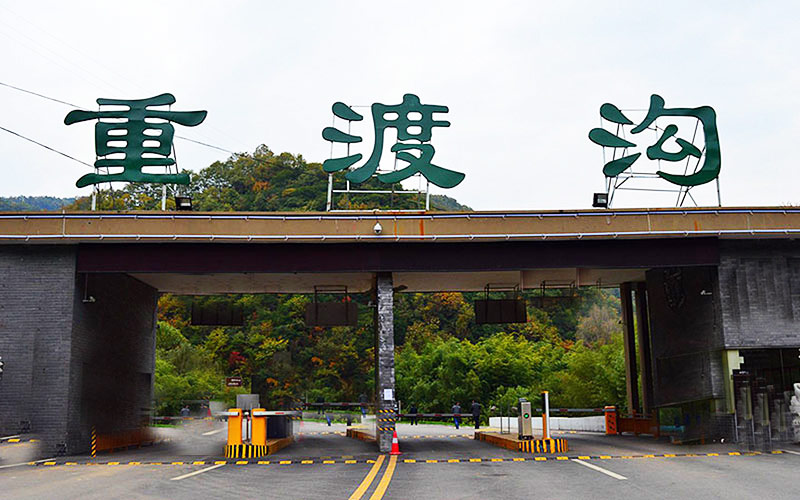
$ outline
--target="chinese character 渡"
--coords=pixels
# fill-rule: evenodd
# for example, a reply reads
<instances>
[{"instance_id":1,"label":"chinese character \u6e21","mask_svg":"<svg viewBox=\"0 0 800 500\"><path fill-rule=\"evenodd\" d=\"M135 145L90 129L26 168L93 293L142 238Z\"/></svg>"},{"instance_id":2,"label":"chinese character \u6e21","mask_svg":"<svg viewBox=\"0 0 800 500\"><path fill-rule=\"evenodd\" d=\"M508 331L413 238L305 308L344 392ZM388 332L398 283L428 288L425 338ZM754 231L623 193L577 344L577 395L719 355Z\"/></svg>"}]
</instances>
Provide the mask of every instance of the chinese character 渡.
<instances>
[{"instance_id":1,"label":"chinese character \u6e21","mask_svg":"<svg viewBox=\"0 0 800 500\"><path fill-rule=\"evenodd\" d=\"M377 176L378 180L384 183L396 183L408 178L417 173L422 174L428 181L442 188L450 188L456 186L464 179L465 175L430 163L435 153L434 146L425 143L430 142L433 127L449 127L450 121L434 120L433 113L445 113L449 111L446 106L432 105L422 105L417 95L405 94L401 105L387 105L376 103L371 106L375 138L371 155L363 165L348 172L344 177L349 181L358 184L363 183L375 174L378 169L384 144L384 132L390 128L396 129L398 142L391 147L391 151L396 153L396 158L407 163L407 167L388 173L382 173ZM344 157L328 159L323 164L324 171L330 173L347 169L362 159L362 154L355 154ZM362 137L343 132L333 127L326 127L322 134L324 139L333 142L350 144L361 142ZM332 107L334 115L348 121L361 121L364 117L342 102L337 102ZM418 151L418 157L408 151ZM412 112L419 116L411 117Z\"/></svg>"}]
</instances>

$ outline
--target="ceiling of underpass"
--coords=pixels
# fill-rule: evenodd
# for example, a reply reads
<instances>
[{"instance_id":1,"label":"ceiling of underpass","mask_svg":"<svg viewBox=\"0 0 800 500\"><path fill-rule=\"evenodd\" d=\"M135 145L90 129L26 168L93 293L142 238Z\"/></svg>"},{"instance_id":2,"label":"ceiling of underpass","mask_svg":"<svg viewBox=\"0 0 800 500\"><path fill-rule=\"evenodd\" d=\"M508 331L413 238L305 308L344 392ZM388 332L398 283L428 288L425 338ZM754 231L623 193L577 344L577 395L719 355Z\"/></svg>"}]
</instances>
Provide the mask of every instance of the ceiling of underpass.
<instances>
[{"instance_id":1,"label":"ceiling of underpass","mask_svg":"<svg viewBox=\"0 0 800 500\"><path fill-rule=\"evenodd\" d=\"M351 293L367 292L373 288L374 273L358 273L136 273L130 275L162 292L186 295L210 295L232 293L313 293L316 287L346 286ZM554 288L571 286L614 286L627 281L644 281L646 269L594 269L561 268L517 271L447 272L401 272L393 273L394 286L404 292L482 291L490 283L493 287L518 285L522 289Z\"/></svg>"}]
</instances>

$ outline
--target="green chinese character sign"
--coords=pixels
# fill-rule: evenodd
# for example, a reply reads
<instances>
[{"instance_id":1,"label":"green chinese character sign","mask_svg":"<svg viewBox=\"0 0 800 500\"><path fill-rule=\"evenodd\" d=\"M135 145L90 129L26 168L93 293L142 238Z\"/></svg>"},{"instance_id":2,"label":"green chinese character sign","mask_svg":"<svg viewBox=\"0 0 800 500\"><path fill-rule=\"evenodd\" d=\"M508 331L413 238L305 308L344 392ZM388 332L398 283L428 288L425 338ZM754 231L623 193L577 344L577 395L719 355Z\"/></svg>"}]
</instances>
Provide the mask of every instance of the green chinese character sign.
<instances>
[{"instance_id":1,"label":"green chinese character sign","mask_svg":"<svg viewBox=\"0 0 800 500\"><path fill-rule=\"evenodd\" d=\"M398 142L391 147L391 151L396 153L396 158L407 163L407 167L388 173L377 174L378 181L389 184L399 182L419 173L432 183L443 188L451 188L457 185L464 179L465 175L433 164L434 147L427 143L431 140L433 127L449 127L451 122L433 119L433 113L445 113L449 111L447 106L421 104L419 97L412 94L405 94L401 104L393 105L373 104L371 108L375 138L371 155L362 165L347 172L344 177L354 184L360 184L372 177L378 171L384 144L384 135L387 129L396 128ZM354 154L348 156L326 160L323 164L323 171L331 173L349 169L364 157L360 154ZM362 142L361 136L353 135L332 127L326 127L322 133L323 138L331 142L349 144ZM332 108L334 115L349 122L360 121L364 117L342 102L336 102ZM418 151L418 156L409 152Z\"/></svg>"},{"instance_id":2,"label":"green chinese character sign","mask_svg":"<svg viewBox=\"0 0 800 500\"><path fill-rule=\"evenodd\" d=\"M687 187L699 186L718 178L721 166L720 148L716 122L716 114L713 108L706 106L695 108L665 108L665 100L657 95L652 95L648 112L643 121L631 129L629 133L636 135L651 127L659 117L689 117L696 118L702 126L705 154L703 164L692 173L687 175L676 175L661 171L655 172L658 176L676 185ZM674 123L662 128L655 129L661 134L656 143L647 147L646 154L649 159L677 162L692 156L700 160L703 156L703 151L693 144L681 138L675 140L681 150L674 153L663 151L664 143L676 135L678 128ZM628 149L637 145L602 128L595 128L590 131L589 137L592 142L605 147ZM606 177L616 177L629 168L642 154L635 153L617 158L605 164L603 171ZM600 109L600 116L609 122L617 124L618 131L625 126L632 126L633 122L629 119L615 106L606 102Z\"/></svg>"},{"instance_id":3,"label":"green chinese character sign","mask_svg":"<svg viewBox=\"0 0 800 500\"><path fill-rule=\"evenodd\" d=\"M175 184L189 184L189 175L185 173L168 174L146 173L142 172L142 167L162 166L167 167L175 164L175 159L170 157L174 135L174 128L170 122L175 122L185 126L196 126L203 122L207 115L207 111L196 111L188 112L150 109L154 106L164 106L173 104L177 101L172 94L166 93L152 98L137 100L97 99L99 106L122 106L128 108L121 110L94 111L72 110L64 119L66 125L94 119L98 120L95 129L95 145L96 153L99 158L94 164L96 168L123 168L119 173L91 173L83 176L75 183L79 187L113 181ZM153 123L152 119L166 120L166 122ZM155 143L145 146L146 142Z\"/></svg>"}]
</instances>

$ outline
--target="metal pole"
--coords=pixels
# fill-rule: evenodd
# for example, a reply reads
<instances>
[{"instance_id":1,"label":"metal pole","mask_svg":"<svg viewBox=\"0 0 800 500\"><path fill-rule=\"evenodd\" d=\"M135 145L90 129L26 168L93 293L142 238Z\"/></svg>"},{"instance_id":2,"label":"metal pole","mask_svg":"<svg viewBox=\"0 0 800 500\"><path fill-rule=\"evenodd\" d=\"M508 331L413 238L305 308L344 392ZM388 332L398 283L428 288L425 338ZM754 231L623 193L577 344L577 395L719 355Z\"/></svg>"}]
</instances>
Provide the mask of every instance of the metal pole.
<instances>
[{"instance_id":1,"label":"metal pole","mask_svg":"<svg viewBox=\"0 0 800 500\"><path fill-rule=\"evenodd\" d=\"M333 185L332 174L328 174L328 189L326 207L326 211L330 211L331 210L332 200L332 189Z\"/></svg>"},{"instance_id":2,"label":"metal pole","mask_svg":"<svg viewBox=\"0 0 800 500\"><path fill-rule=\"evenodd\" d=\"M166 184L162 184L162 195L161 206L161 210L164 211L166 210L166 198L167 188Z\"/></svg>"},{"instance_id":3,"label":"metal pole","mask_svg":"<svg viewBox=\"0 0 800 500\"><path fill-rule=\"evenodd\" d=\"M543 391L544 408L543 421L544 425L543 434L543 439L550 439L550 416L549 395L549 391Z\"/></svg>"},{"instance_id":4,"label":"metal pole","mask_svg":"<svg viewBox=\"0 0 800 500\"><path fill-rule=\"evenodd\" d=\"M719 177L716 178L716 183L718 199L718 206L720 207L722 206L721 199L720 185L719 181Z\"/></svg>"}]
</instances>

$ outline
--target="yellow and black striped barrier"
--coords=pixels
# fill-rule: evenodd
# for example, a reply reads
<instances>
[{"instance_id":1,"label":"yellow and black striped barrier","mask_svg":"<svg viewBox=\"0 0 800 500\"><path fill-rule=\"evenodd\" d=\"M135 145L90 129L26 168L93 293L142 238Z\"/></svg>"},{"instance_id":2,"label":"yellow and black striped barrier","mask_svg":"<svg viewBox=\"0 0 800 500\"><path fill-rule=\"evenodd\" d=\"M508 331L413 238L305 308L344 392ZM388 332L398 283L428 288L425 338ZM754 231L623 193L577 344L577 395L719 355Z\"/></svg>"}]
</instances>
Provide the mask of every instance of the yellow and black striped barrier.
<instances>
[{"instance_id":1,"label":"yellow and black striped barrier","mask_svg":"<svg viewBox=\"0 0 800 500\"><path fill-rule=\"evenodd\" d=\"M97 437L96 430L95 426L92 426L91 443L91 455L93 458L96 457L97 449Z\"/></svg>"},{"instance_id":2,"label":"yellow and black striped barrier","mask_svg":"<svg viewBox=\"0 0 800 500\"><path fill-rule=\"evenodd\" d=\"M562 453L568 451L568 444L566 439L560 438L551 438L549 439L544 439L520 441L519 444L519 451L530 453Z\"/></svg>"},{"instance_id":3,"label":"yellow and black striped barrier","mask_svg":"<svg viewBox=\"0 0 800 500\"><path fill-rule=\"evenodd\" d=\"M225 445L225 458L255 458L264 456L269 453L269 449L267 445L235 444L237 445Z\"/></svg>"}]
</instances>

